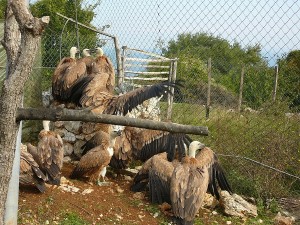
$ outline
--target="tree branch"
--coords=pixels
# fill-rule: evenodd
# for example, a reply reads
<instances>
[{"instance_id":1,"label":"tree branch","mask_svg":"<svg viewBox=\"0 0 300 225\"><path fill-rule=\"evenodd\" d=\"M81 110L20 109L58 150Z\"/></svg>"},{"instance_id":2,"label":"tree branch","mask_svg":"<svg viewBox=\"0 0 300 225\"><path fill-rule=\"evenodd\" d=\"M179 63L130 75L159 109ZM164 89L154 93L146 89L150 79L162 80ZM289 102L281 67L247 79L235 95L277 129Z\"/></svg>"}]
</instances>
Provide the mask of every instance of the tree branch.
<instances>
[{"instance_id":1,"label":"tree branch","mask_svg":"<svg viewBox=\"0 0 300 225\"><path fill-rule=\"evenodd\" d=\"M128 117L103 114L97 115L87 110L56 109L48 108L38 108L40 109L32 108L19 108L16 117L17 121L24 120L40 120L63 121L79 121L100 123L104 123L121 125L126 126L139 127L148 129L159 130L167 131L175 133L184 133L202 135L208 136L208 127L185 125L172 123L141 119L132 118Z\"/></svg>"}]
</instances>

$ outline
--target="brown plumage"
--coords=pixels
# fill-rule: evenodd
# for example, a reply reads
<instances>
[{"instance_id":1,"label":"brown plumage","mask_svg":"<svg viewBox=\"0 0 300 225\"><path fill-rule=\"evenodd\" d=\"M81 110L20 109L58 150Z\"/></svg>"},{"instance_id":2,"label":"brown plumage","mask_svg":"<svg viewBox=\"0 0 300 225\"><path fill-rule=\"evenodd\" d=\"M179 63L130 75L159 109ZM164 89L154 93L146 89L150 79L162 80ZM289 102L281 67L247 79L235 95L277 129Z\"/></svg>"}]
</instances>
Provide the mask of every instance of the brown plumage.
<instances>
[{"instance_id":1,"label":"brown plumage","mask_svg":"<svg viewBox=\"0 0 300 225\"><path fill-rule=\"evenodd\" d=\"M35 160L38 164L40 168L47 177L48 182L52 184L59 185L61 176L61 171L63 164L63 157L64 153L63 146L63 142L59 134L49 130L49 125L50 121L43 121L44 128L39 134L39 141L37 147L30 144L27 145L28 150L32 155Z\"/></svg>"},{"instance_id":2,"label":"brown plumage","mask_svg":"<svg viewBox=\"0 0 300 225\"><path fill-rule=\"evenodd\" d=\"M142 168L135 177L131 189L133 191L143 191L149 182L149 186L150 198L152 202L160 204L164 202L172 204L172 207L175 218L175 223L180 224L193 224L193 220L200 207L202 204L205 192L210 191L210 186L213 187L213 193L218 199L217 183L222 190L228 190L231 194L231 189L227 181L223 171L214 153L211 149L206 147L201 143L197 141L193 141L189 146L189 156L184 157L181 162L175 160L172 162L168 162L166 153L157 154L145 162ZM196 156L195 152L201 149L201 150Z\"/></svg>"},{"instance_id":3,"label":"brown plumage","mask_svg":"<svg viewBox=\"0 0 300 225\"><path fill-rule=\"evenodd\" d=\"M24 146L21 146L20 165L20 174L19 181L20 185L28 186L32 186L33 185L37 187L40 192L45 192L45 182L47 179L44 173L40 170L39 166L33 158L33 156L28 152L27 151L25 144Z\"/></svg>"},{"instance_id":4,"label":"brown plumage","mask_svg":"<svg viewBox=\"0 0 300 225\"><path fill-rule=\"evenodd\" d=\"M132 159L144 161L148 160L150 158L156 154L163 152L167 152L168 160L171 161L176 157L181 159L185 153L185 146L189 146L191 139L187 135L183 134L171 133L165 131L142 129L144 128L129 127L125 127L124 131L122 132L121 136L116 138L116 142L114 146L114 154L111 159L110 166L115 169L123 169L127 168ZM94 137L88 141L82 147L83 155L91 149L97 145L98 134L96 133ZM175 146L179 146L176 149Z\"/></svg>"},{"instance_id":5,"label":"brown plumage","mask_svg":"<svg viewBox=\"0 0 300 225\"><path fill-rule=\"evenodd\" d=\"M97 142L96 146L89 151L84 155L81 158L79 162L74 169L70 177L73 179L85 176L89 177L89 182L95 182L100 186L100 178L104 180L106 173L106 168L109 163L111 158L113 154L113 148L115 141L116 137L120 135L122 130L122 126L111 125L108 133L101 131L97 132Z\"/></svg>"}]
</instances>

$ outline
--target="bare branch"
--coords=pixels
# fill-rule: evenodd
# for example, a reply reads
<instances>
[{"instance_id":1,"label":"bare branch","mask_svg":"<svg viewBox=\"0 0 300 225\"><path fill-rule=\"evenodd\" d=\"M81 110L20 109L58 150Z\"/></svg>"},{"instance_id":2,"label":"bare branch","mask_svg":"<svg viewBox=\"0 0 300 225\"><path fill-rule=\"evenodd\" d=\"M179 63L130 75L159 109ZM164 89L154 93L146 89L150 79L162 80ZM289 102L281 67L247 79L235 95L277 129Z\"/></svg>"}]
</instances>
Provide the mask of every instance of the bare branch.
<instances>
[{"instance_id":1,"label":"bare branch","mask_svg":"<svg viewBox=\"0 0 300 225\"><path fill-rule=\"evenodd\" d=\"M30 108L19 108L17 112L17 121L24 120L40 120L63 121L80 121L102 123L114 124L127 126L138 127L149 129L167 131L177 133L183 133L203 135L208 136L208 128L206 127L186 125L172 123L141 119L113 115L101 114L96 115L90 111L84 110L57 109L42 108L38 109Z\"/></svg>"}]
</instances>

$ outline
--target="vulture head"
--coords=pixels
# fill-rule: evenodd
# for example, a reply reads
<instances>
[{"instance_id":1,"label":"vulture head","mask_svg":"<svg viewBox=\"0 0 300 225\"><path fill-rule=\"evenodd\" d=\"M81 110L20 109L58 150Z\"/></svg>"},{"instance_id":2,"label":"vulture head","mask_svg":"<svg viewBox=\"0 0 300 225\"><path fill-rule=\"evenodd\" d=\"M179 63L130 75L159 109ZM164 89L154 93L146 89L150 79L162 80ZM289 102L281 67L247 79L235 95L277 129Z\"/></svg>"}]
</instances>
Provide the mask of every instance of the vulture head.
<instances>
[{"instance_id":1,"label":"vulture head","mask_svg":"<svg viewBox=\"0 0 300 225\"><path fill-rule=\"evenodd\" d=\"M98 47L96 48L95 49L96 57L103 56L104 54L104 50L103 52L102 48Z\"/></svg>"},{"instance_id":2,"label":"vulture head","mask_svg":"<svg viewBox=\"0 0 300 225\"><path fill-rule=\"evenodd\" d=\"M91 54L89 53L91 53L90 50L91 49L83 49L82 54L84 57L91 56Z\"/></svg>"},{"instance_id":3,"label":"vulture head","mask_svg":"<svg viewBox=\"0 0 300 225\"><path fill-rule=\"evenodd\" d=\"M79 49L78 51L77 47L71 47L70 52L70 58L71 58L75 59L76 53L79 53Z\"/></svg>"},{"instance_id":4,"label":"vulture head","mask_svg":"<svg viewBox=\"0 0 300 225\"><path fill-rule=\"evenodd\" d=\"M116 137L121 135L123 130L124 130L125 127L120 125L111 125L110 130L110 135L111 137L116 138Z\"/></svg>"},{"instance_id":5,"label":"vulture head","mask_svg":"<svg viewBox=\"0 0 300 225\"><path fill-rule=\"evenodd\" d=\"M189 156L195 158L196 152L197 151L203 149L205 146L206 145L198 141L194 141L190 143L189 148Z\"/></svg>"}]
</instances>

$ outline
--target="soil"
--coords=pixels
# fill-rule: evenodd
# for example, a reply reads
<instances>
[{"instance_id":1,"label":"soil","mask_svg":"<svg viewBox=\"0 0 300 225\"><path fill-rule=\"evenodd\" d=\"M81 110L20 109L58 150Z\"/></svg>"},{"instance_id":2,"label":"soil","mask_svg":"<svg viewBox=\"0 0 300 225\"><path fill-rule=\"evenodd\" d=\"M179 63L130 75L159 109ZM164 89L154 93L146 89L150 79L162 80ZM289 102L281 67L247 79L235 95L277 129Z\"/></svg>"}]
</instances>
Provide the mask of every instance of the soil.
<instances>
[{"instance_id":1,"label":"soil","mask_svg":"<svg viewBox=\"0 0 300 225\"><path fill-rule=\"evenodd\" d=\"M125 225L133 224L154 225L158 224L163 225L171 224L171 217L160 210L159 206L150 204L147 193L135 193L130 191L131 182L132 177L121 175L116 176L114 173L107 173L108 182L110 182L108 186L101 186L90 184L86 181L82 180L69 180L69 176L74 167L72 164L65 164L62 171L63 177L61 187L48 185L45 193L41 193L34 187L20 187L19 198L18 224L55 224L70 225L93 224L120 224ZM214 211L205 209L201 209L195 224L225 224L232 219ZM234 220L233 224L245 224L245 220ZM84 194L87 190L92 192Z\"/></svg>"}]
</instances>

